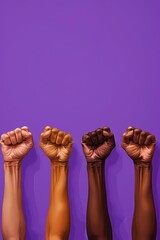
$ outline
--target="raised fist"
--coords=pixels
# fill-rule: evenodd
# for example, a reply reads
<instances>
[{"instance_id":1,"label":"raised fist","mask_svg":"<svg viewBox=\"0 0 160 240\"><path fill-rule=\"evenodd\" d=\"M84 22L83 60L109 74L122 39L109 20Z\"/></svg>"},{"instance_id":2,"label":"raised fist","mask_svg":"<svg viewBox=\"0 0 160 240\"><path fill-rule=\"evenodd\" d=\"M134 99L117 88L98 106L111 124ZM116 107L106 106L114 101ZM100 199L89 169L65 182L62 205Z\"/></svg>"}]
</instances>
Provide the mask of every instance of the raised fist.
<instances>
[{"instance_id":1,"label":"raised fist","mask_svg":"<svg viewBox=\"0 0 160 240\"><path fill-rule=\"evenodd\" d=\"M136 163L147 163L151 161L154 153L156 141L155 136L147 132L140 130L142 129L132 127L128 127L127 131L123 134L122 145L121 143L122 148L126 151L130 158Z\"/></svg>"},{"instance_id":2,"label":"raised fist","mask_svg":"<svg viewBox=\"0 0 160 240\"><path fill-rule=\"evenodd\" d=\"M33 141L31 131L30 133L28 127L23 127L21 128L17 128L14 130L2 135L1 137L1 141L2 151L4 157L4 161L9 163L20 162L23 158L29 151L33 146Z\"/></svg>"},{"instance_id":3,"label":"raised fist","mask_svg":"<svg viewBox=\"0 0 160 240\"><path fill-rule=\"evenodd\" d=\"M104 161L109 155L114 147L115 147L115 142L113 132L112 134L108 126L103 128L99 128L96 130L87 134L83 135L82 139L82 143L83 151L87 161L88 162Z\"/></svg>"},{"instance_id":4,"label":"raised fist","mask_svg":"<svg viewBox=\"0 0 160 240\"><path fill-rule=\"evenodd\" d=\"M44 131L41 135L39 145L49 159L53 162L67 162L71 152L72 148L72 144L73 144L72 140L72 136L62 131L60 131L56 128L52 128L48 126L46 127L45 127Z\"/></svg>"}]
</instances>

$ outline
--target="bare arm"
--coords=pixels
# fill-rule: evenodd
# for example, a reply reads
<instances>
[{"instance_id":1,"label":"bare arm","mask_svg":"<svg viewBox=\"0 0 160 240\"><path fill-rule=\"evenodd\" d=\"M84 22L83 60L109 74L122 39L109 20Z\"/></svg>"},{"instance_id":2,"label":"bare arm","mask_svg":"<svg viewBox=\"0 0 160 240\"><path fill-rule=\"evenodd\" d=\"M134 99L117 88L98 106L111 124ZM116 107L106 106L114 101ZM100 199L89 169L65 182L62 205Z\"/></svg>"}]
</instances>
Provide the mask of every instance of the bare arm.
<instances>
[{"instance_id":1,"label":"bare arm","mask_svg":"<svg viewBox=\"0 0 160 240\"><path fill-rule=\"evenodd\" d=\"M51 161L51 176L50 197L50 201L47 219L46 224L46 240L66 240L69 238L70 224L70 214L68 194L68 159L71 151L72 143L72 139L71 135L65 133L55 128L46 127L44 131L41 135L40 146Z\"/></svg>"},{"instance_id":2,"label":"bare arm","mask_svg":"<svg viewBox=\"0 0 160 240\"><path fill-rule=\"evenodd\" d=\"M51 168L52 174L51 178L50 199L50 203L48 212L46 229L47 239L53 239L48 236L54 236L58 238L56 239L68 239L69 235L70 225L70 212L69 208L68 191L68 164L51 164Z\"/></svg>"},{"instance_id":3,"label":"bare arm","mask_svg":"<svg viewBox=\"0 0 160 240\"><path fill-rule=\"evenodd\" d=\"M106 194L105 177L105 168L104 163L101 162L97 163L93 164L88 164L87 168L88 176L88 184L89 190L88 195L87 216L87 226L88 238L92 240L93 239L97 239L105 240L112 239L112 231L109 214L108 211Z\"/></svg>"},{"instance_id":4,"label":"bare arm","mask_svg":"<svg viewBox=\"0 0 160 240\"><path fill-rule=\"evenodd\" d=\"M21 183L21 168L19 164L12 165L4 164L4 174L5 178L4 183L4 193L2 211L2 229L3 239L7 240L8 239L25 239L25 222L22 208L22 204Z\"/></svg>"},{"instance_id":5,"label":"bare arm","mask_svg":"<svg viewBox=\"0 0 160 240\"><path fill-rule=\"evenodd\" d=\"M148 240L152 239L152 240L156 239L156 218L152 189L152 168L151 164L144 166L136 165L135 163L135 205L133 221L132 226L132 232L133 240L137 239Z\"/></svg>"},{"instance_id":6,"label":"bare arm","mask_svg":"<svg viewBox=\"0 0 160 240\"><path fill-rule=\"evenodd\" d=\"M133 220L132 225L132 240L156 240L156 216L154 203L152 189L152 158L154 153L155 145L156 141L154 135L152 135L139 129L129 128L123 136L122 146L130 157L131 157L134 163L135 177L135 203Z\"/></svg>"},{"instance_id":7,"label":"bare arm","mask_svg":"<svg viewBox=\"0 0 160 240\"><path fill-rule=\"evenodd\" d=\"M2 138L2 151L4 158L4 193L2 211L2 230L3 240L7 240L11 239L16 240L18 239L23 240L25 239L25 221L22 206L21 180L21 165L23 157L26 155L33 145L32 136L27 127L22 127L24 128L19 128L15 130L2 135L1 140Z\"/></svg>"},{"instance_id":8,"label":"bare arm","mask_svg":"<svg viewBox=\"0 0 160 240\"><path fill-rule=\"evenodd\" d=\"M105 160L115 146L114 136L113 135L108 127L105 127L84 135L82 139L82 144L84 153L87 161L88 183L88 194L87 217L87 232L89 240L112 240L112 229L109 215L108 210L106 193L105 176Z\"/></svg>"}]
</instances>

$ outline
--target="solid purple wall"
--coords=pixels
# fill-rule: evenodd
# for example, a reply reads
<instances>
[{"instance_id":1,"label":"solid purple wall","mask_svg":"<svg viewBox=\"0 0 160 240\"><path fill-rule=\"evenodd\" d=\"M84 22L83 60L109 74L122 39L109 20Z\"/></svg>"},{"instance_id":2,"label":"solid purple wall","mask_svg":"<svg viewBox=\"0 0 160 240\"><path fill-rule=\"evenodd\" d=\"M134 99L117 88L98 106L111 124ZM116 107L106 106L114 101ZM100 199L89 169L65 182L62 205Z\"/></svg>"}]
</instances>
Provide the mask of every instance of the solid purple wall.
<instances>
[{"instance_id":1,"label":"solid purple wall","mask_svg":"<svg viewBox=\"0 0 160 240\"><path fill-rule=\"evenodd\" d=\"M38 146L39 136L45 125L57 127L72 134L74 139L74 146L70 161L69 188L72 222L70 240L86 240L85 222L87 197L87 179L86 166L80 143L82 134L108 124L115 134L117 146L107 161L106 172L107 187L109 207L115 240L131 240L131 225L133 210L134 175L132 162L120 147L122 134L128 125L139 127L156 134L158 143L154 160L153 183L158 222L160 226L160 171L159 167L160 161L159 136L160 128L159 100L160 76L160 3L156 1L100 1L91 0L69 1L10 1L0 2L0 95L1 109L0 134L18 127L25 125L29 126L34 136L35 145L33 149L23 161L23 196L27 228L27 240L44 240L45 222L49 200L50 168L49 161ZM2 155L0 155L0 204L2 203L3 187L3 162ZM158 239L160 239L160 229L158 229Z\"/></svg>"}]
</instances>

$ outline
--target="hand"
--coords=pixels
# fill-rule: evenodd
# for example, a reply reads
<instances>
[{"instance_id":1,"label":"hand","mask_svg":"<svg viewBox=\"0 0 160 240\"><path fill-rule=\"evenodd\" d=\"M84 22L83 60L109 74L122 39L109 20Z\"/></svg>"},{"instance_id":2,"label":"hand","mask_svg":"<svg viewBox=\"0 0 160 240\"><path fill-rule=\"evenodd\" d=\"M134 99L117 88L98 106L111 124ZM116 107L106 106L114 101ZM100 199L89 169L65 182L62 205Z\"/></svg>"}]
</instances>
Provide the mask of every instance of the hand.
<instances>
[{"instance_id":1,"label":"hand","mask_svg":"<svg viewBox=\"0 0 160 240\"><path fill-rule=\"evenodd\" d=\"M24 127L20 128L17 128L14 130L2 135L1 137L1 141L2 151L4 157L4 161L9 163L20 162L23 158L30 150L33 146L33 142L32 135L29 131L28 127Z\"/></svg>"},{"instance_id":2,"label":"hand","mask_svg":"<svg viewBox=\"0 0 160 240\"><path fill-rule=\"evenodd\" d=\"M41 135L39 145L49 159L53 162L67 162L69 158L72 148L72 144L73 144L71 135L64 132L58 130L57 128L45 127L44 131Z\"/></svg>"},{"instance_id":3,"label":"hand","mask_svg":"<svg viewBox=\"0 0 160 240\"><path fill-rule=\"evenodd\" d=\"M145 132L138 128L129 127L125 133L123 134L122 145L121 145L124 150L126 151L130 158L136 162L136 163L141 162L147 163L151 161L154 153L156 141L155 136L147 132Z\"/></svg>"},{"instance_id":4,"label":"hand","mask_svg":"<svg viewBox=\"0 0 160 240\"><path fill-rule=\"evenodd\" d=\"M112 134L108 126L103 128L98 128L96 131L90 132L87 134L83 135L82 139L82 143L83 151L87 161L88 162L102 161L104 160L108 157L112 150L115 146L115 142L113 132Z\"/></svg>"}]
</instances>

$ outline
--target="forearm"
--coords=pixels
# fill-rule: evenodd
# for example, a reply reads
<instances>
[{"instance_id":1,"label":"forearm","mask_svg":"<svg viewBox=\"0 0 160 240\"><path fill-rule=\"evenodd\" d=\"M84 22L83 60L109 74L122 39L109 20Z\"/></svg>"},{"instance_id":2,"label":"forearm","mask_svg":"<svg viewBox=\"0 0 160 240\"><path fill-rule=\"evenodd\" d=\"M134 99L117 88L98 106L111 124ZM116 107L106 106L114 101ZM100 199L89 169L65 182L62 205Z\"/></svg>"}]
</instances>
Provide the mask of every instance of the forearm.
<instances>
[{"instance_id":1,"label":"forearm","mask_svg":"<svg viewBox=\"0 0 160 240\"><path fill-rule=\"evenodd\" d=\"M50 199L50 203L47 220L46 231L46 239L49 240L53 239L54 240L67 240L69 236L70 226L70 212L69 208L68 189L68 163L59 163L53 164L52 162L51 167L52 175L51 180Z\"/></svg>"},{"instance_id":2,"label":"forearm","mask_svg":"<svg viewBox=\"0 0 160 240\"><path fill-rule=\"evenodd\" d=\"M135 169L135 207L133 221L132 228L132 232L133 240L155 240L156 238L156 216L154 203L152 189L152 167L151 163L147 164L141 164L137 165L137 164L134 165Z\"/></svg>"},{"instance_id":3,"label":"forearm","mask_svg":"<svg viewBox=\"0 0 160 240\"><path fill-rule=\"evenodd\" d=\"M12 164L5 163L4 166L4 193L2 211L2 231L3 239L5 240L13 238L13 239L17 239L24 240L25 238L25 222L22 207L21 183L21 166L18 164L20 163Z\"/></svg>"},{"instance_id":4,"label":"forearm","mask_svg":"<svg viewBox=\"0 0 160 240\"><path fill-rule=\"evenodd\" d=\"M108 211L106 195L105 178L105 167L104 162L96 162L92 163L87 163L88 179L89 189L88 196L87 217L87 230L88 238L91 240L111 240L112 238L112 232L110 220Z\"/></svg>"}]
</instances>

